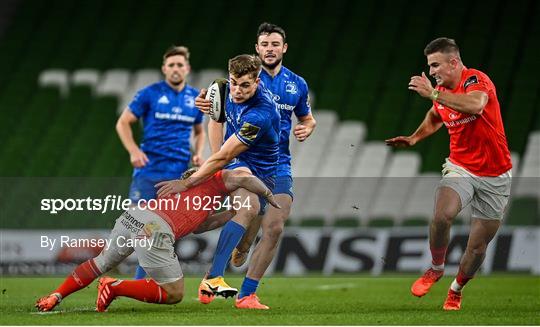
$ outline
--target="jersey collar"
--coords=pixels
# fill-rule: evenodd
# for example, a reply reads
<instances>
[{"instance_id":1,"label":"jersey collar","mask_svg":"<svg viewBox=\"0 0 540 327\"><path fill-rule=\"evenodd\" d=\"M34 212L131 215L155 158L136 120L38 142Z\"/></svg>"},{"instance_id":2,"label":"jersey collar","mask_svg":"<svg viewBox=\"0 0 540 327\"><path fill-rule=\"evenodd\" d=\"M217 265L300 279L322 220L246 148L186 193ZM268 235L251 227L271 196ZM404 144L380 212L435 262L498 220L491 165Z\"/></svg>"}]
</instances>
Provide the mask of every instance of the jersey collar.
<instances>
[{"instance_id":1,"label":"jersey collar","mask_svg":"<svg viewBox=\"0 0 540 327\"><path fill-rule=\"evenodd\" d=\"M189 84L185 83L183 88L179 91L178 91L172 87L164 80L162 80L162 84L163 84L165 88L173 92L178 95L179 94L183 93L186 89L188 85Z\"/></svg>"},{"instance_id":2,"label":"jersey collar","mask_svg":"<svg viewBox=\"0 0 540 327\"><path fill-rule=\"evenodd\" d=\"M284 74L285 69L286 70L285 66L282 65L278 73L273 77L269 74L266 70L262 69L261 74L265 74L272 80L273 80L279 77Z\"/></svg>"}]
</instances>

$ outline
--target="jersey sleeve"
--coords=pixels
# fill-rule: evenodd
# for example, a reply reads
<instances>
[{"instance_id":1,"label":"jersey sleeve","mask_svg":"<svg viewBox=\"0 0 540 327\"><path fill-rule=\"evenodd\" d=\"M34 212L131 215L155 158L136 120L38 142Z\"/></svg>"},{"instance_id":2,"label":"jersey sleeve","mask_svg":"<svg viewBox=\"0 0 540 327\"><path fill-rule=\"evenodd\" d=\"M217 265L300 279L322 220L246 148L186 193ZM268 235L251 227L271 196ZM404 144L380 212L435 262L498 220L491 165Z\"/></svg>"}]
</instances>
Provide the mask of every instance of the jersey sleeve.
<instances>
[{"instance_id":1,"label":"jersey sleeve","mask_svg":"<svg viewBox=\"0 0 540 327\"><path fill-rule=\"evenodd\" d=\"M482 91L489 94L491 90L491 84L486 76L477 72L470 74L465 80L463 86L465 93L467 93L473 91Z\"/></svg>"},{"instance_id":2,"label":"jersey sleeve","mask_svg":"<svg viewBox=\"0 0 540 327\"><path fill-rule=\"evenodd\" d=\"M300 98L299 103L295 106L294 111L295 115L298 117L302 117L308 115L311 111L310 99L309 94L309 89L307 84L302 78L300 86L302 96Z\"/></svg>"},{"instance_id":3,"label":"jersey sleeve","mask_svg":"<svg viewBox=\"0 0 540 327\"><path fill-rule=\"evenodd\" d=\"M264 117L263 113L253 110L242 117L239 126L240 126L239 130L235 132L235 134L241 142L249 146L257 143L266 132L267 129L270 128L269 120Z\"/></svg>"},{"instance_id":4,"label":"jersey sleeve","mask_svg":"<svg viewBox=\"0 0 540 327\"><path fill-rule=\"evenodd\" d=\"M149 110L149 105L150 91L147 87L138 91L128 106L130 111L138 118L139 118L144 115L145 112Z\"/></svg>"}]
</instances>

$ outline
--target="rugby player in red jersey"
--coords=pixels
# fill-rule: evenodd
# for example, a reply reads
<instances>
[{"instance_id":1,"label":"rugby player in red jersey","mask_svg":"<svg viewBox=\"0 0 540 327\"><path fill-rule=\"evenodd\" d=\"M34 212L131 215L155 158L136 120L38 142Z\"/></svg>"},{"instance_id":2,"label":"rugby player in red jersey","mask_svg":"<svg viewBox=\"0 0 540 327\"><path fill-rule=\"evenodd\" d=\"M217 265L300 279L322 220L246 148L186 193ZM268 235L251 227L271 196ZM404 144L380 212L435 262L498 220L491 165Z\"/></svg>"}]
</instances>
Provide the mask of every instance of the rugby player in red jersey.
<instances>
[{"instance_id":1,"label":"rugby player in red jersey","mask_svg":"<svg viewBox=\"0 0 540 327\"><path fill-rule=\"evenodd\" d=\"M470 203L472 208L471 227L467 247L461 259L457 276L451 285L443 309L448 310L457 310L461 309L462 289L469 280L473 278L484 260L488 244L495 235L501 223L510 193L512 163L508 148L495 87L493 83L486 74L478 70L465 67L461 60L459 49L454 40L447 38L438 38L429 43L424 50L430 70L430 74L437 82L435 89L426 75L412 77L408 87L423 97L431 100L433 104L419 128L410 136L400 136L386 140L387 145L404 147L411 146L434 133L445 124L450 136L450 154L443 166L443 176L436 194L434 216L430 226L429 241L432 258L432 266L412 286L411 291L413 295L420 297L427 294L433 284L442 277L451 224L455 216Z\"/></svg>"},{"instance_id":2,"label":"rugby player in red jersey","mask_svg":"<svg viewBox=\"0 0 540 327\"><path fill-rule=\"evenodd\" d=\"M144 280L122 280L109 277L100 278L96 306L97 311L105 311L113 300L120 295L151 303L172 304L181 302L184 292L184 284L182 271L173 246L174 241L192 232L198 233L217 228L233 217L231 210L214 214L215 204L220 203L221 198L238 189L243 188L267 199L271 205L279 207L269 189L257 178L247 172L236 170L221 170L205 180L190 180L190 188L180 193L168 193L172 181L156 184L161 187L158 194L163 200L156 210L136 208L125 211L116 221L110 235L110 246L104 248L98 256L77 266L58 288L48 295L39 299L35 305L39 311L50 311L67 296L87 286L98 277L116 266L135 251L140 264L151 278ZM134 242L134 246L122 246L128 239ZM184 180L194 171L192 170L183 175ZM137 242L137 240L147 240L148 242ZM197 208L197 203L204 207ZM152 244L146 247L142 244ZM178 188L177 182L173 187Z\"/></svg>"}]
</instances>

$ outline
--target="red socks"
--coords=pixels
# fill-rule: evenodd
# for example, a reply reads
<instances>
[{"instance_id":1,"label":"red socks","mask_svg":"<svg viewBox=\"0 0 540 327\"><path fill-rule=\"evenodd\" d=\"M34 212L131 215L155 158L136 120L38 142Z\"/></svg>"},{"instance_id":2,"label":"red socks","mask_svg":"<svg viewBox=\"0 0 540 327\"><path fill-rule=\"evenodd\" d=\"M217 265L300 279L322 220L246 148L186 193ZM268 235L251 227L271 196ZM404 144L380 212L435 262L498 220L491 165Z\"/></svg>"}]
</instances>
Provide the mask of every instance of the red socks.
<instances>
[{"instance_id":1,"label":"red socks","mask_svg":"<svg viewBox=\"0 0 540 327\"><path fill-rule=\"evenodd\" d=\"M64 281L53 293L58 293L64 298L72 293L77 291L85 287L94 281L101 273L95 264L93 259L90 259L76 267L74 270Z\"/></svg>"},{"instance_id":2,"label":"red socks","mask_svg":"<svg viewBox=\"0 0 540 327\"><path fill-rule=\"evenodd\" d=\"M473 278L475 276L467 276L463 273L461 269L459 269L457 276L452 283L450 288L453 292L458 293L460 293L467 282Z\"/></svg>"},{"instance_id":3,"label":"red socks","mask_svg":"<svg viewBox=\"0 0 540 327\"><path fill-rule=\"evenodd\" d=\"M456 282L462 287L465 286L466 283L473 278L473 276L469 277L464 274L460 268L459 270L456 278Z\"/></svg>"},{"instance_id":4,"label":"red socks","mask_svg":"<svg viewBox=\"0 0 540 327\"><path fill-rule=\"evenodd\" d=\"M141 280L119 280L111 284L111 288L116 296L123 296L132 298L141 301L151 303L166 303L167 298L167 294L165 290L161 287L152 279L146 280L145 278Z\"/></svg>"},{"instance_id":5,"label":"red socks","mask_svg":"<svg viewBox=\"0 0 540 327\"><path fill-rule=\"evenodd\" d=\"M445 259L447 248L447 247L438 248L430 247L430 249L432 257L432 265L434 266L441 267L443 268L439 270L443 270Z\"/></svg>"}]
</instances>

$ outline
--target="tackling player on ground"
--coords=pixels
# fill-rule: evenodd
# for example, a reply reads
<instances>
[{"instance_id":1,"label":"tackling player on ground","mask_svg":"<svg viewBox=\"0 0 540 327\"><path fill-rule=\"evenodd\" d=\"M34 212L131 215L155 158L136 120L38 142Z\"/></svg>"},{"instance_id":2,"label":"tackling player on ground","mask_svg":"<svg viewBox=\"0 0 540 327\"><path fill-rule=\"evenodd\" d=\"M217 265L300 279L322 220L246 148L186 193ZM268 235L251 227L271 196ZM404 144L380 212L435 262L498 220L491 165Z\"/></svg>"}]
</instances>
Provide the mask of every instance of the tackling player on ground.
<instances>
[{"instance_id":1,"label":"tackling player on ground","mask_svg":"<svg viewBox=\"0 0 540 327\"><path fill-rule=\"evenodd\" d=\"M156 186L162 186L159 192L163 204L172 199L171 203L178 203L178 208L163 205L155 211L133 208L125 212L118 218L110 236L110 248L104 248L98 256L79 265L74 270L57 289L47 296L40 298L35 305L39 311L50 311L69 295L87 286L98 277L115 267L135 251L141 265L152 279L144 280L121 280L105 276L99 280L96 308L98 312L104 312L116 297L123 296L150 303L173 304L181 301L184 293L184 284L182 271L174 247L175 241L193 232L198 233L217 228L233 216L230 211L214 214L212 210L196 210L181 198L195 197L215 199L224 196L240 188L244 188L265 198L273 205L277 205L269 188L257 178L244 171L220 170L208 179L192 179L188 184L187 179L192 172L187 170L183 180L175 182L162 182ZM121 239L139 240L144 239L152 241L152 247L136 245L132 247L119 245ZM184 190L181 194L170 193L171 188ZM186 190L187 185L191 185L190 189Z\"/></svg>"},{"instance_id":2,"label":"tackling player on ground","mask_svg":"<svg viewBox=\"0 0 540 327\"><path fill-rule=\"evenodd\" d=\"M450 155L443 167L443 176L436 194L434 216L430 226L429 240L432 257L432 266L411 287L413 295L420 297L426 294L434 284L443 276L446 251L448 246L450 227L455 216L470 203L472 207L471 229L466 250L461 259L457 276L452 283L443 306L444 310L457 310L461 309L462 290L466 283L473 278L484 260L487 247L499 228L509 199L511 180L511 158L508 148L495 87L487 75L478 70L465 67L461 60L459 49L454 40L446 38L438 38L429 43L424 50L430 70L430 75L435 78L437 84L434 89L426 75L412 77L409 83L409 89L415 91L420 95L431 100L433 104L419 128L410 136L401 136L386 140L387 145L409 147L434 133L445 124L450 135Z\"/></svg>"}]
</instances>

